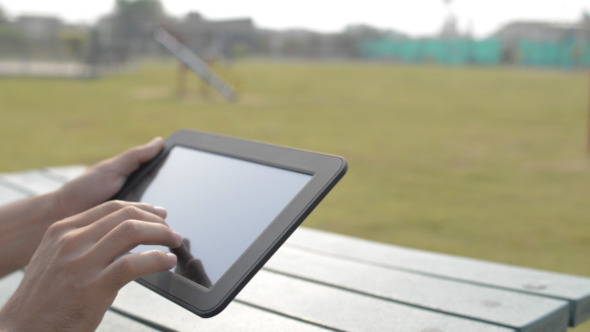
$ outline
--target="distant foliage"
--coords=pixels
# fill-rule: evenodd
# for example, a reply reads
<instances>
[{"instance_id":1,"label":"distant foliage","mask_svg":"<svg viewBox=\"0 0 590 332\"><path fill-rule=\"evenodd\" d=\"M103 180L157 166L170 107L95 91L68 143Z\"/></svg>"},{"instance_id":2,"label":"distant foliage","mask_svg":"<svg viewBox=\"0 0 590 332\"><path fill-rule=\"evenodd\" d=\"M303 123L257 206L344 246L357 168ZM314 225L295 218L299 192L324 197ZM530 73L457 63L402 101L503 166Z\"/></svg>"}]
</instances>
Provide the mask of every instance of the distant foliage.
<instances>
[{"instance_id":1,"label":"distant foliage","mask_svg":"<svg viewBox=\"0 0 590 332\"><path fill-rule=\"evenodd\" d=\"M144 52L152 45L152 36L153 32L161 23L165 15L162 4L157 0L117 0L114 13L112 17L113 21L112 39L115 50L121 58L125 59L130 56Z\"/></svg>"},{"instance_id":2,"label":"distant foliage","mask_svg":"<svg viewBox=\"0 0 590 332\"><path fill-rule=\"evenodd\" d=\"M16 29L12 27L7 24L0 24L0 56L5 57L21 57L26 54L30 53L30 44L26 37L22 33Z\"/></svg>"},{"instance_id":3,"label":"distant foliage","mask_svg":"<svg viewBox=\"0 0 590 332\"><path fill-rule=\"evenodd\" d=\"M0 27L6 24L8 21L7 17L2 7L0 7Z\"/></svg>"}]
</instances>

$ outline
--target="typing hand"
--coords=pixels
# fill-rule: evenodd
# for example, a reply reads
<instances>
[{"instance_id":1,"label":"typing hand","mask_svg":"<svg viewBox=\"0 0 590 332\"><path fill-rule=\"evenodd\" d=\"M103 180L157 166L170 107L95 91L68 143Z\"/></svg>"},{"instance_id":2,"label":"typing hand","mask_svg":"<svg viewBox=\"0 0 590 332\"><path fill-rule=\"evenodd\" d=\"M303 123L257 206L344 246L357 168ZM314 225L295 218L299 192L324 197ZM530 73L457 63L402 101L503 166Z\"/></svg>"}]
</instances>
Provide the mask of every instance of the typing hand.
<instances>
[{"instance_id":1,"label":"typing hand","mask_svg":"<svg viewBox=\"0 0 590 332\"><path fill-rule=\"evenodd\" d=\"M139 244L161 245L173 248L182 245L182 237L170 229L165 222L166 211L146 204L110 201L85 212L55 223L49 227L26 269L26 273L19 287L0 312L0 331L92 331L98 326L104 314L114 300L120 288L129 282L141 276L170 269L176 264L177 259L173 254L160 251L153 251L123 255Z\"/></svg>"}]
</instances>

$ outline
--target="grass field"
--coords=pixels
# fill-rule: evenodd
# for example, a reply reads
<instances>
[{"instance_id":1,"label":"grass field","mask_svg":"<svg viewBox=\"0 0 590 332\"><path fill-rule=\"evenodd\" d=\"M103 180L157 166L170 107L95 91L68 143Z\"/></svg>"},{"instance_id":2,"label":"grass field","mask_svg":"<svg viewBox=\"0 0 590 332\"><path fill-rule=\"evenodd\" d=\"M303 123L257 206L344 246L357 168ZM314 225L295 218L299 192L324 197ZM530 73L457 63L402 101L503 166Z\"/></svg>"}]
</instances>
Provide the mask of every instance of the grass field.
<instances>
[{"instance_id":1,"label":"grass field","mask_svg":"<svg viewBox=\"0 0 590 332\"><path fill-rule=\"evenodd\" d=\"M169 63L143 65L136 72L92 81L13 79L0 80L0 173L50 165L89 164L158 135L166 136L179 128L191 128L341 155L349 160L350 172L304 224L308 226L396 244L545 269L590 276L588 257L590 250L590 163L585 144L588 109L588 74L583 72L543 71L503 68L444 68L432 66L397 66L381 64L334 63L296 63L242 62L225 69L238 79L242 96L236 104L227 103L213 93L207 98L195 92L186 99L175 98L176 67ZM195 91L199 81L194 78L190 83Z\"/></svg>"}]
</instances>

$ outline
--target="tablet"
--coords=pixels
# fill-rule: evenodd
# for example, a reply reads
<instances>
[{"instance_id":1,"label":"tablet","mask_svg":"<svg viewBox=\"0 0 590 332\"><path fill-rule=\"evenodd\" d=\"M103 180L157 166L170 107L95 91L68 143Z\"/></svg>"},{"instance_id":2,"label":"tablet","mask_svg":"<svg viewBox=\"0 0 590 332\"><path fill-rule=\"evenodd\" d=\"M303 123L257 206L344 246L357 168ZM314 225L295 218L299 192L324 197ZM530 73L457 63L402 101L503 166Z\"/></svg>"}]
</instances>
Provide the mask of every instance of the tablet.
<instances>
[{"instance_id":1,"label":"tablet","mask_svg":"<svg viewBox=\"0 0 590 332\"><path fill-rule=\"evenodd\" d=\"M166 139L164 149L158 156L131 175L115 199L143 202L164 207L168 210L167 221L170 227L182 235L184 240L184 245L177 249L140 245L131 252L140 252L155 249L170 251L177 255L178 263L173 269L143 277L137 280L141 284L202 317L211 317L222 311L289 236L302 222L347 171L347 164L344 158L196 131L180 130Z\"/></svg>"}]
</instances>

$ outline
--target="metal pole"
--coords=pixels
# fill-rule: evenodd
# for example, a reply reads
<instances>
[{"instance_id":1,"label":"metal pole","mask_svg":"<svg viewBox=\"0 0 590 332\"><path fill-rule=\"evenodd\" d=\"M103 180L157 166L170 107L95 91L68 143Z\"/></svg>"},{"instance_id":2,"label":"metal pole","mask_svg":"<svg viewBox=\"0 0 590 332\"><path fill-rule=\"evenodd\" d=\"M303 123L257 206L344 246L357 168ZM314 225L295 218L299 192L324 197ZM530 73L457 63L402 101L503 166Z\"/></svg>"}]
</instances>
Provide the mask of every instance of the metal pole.
<instances>
[{"instance_id":1,"label":"metal pole","mask_svg":"<svg viewBox=\"0 0 590 332\"><path fill-rule=\"evenodd\" d=\"M233 101L237 99L237 94L233 87L232 87L224 81L211 70L204 60L194 53L167 31L163 29L160 29L155 32L154 38L180 60L186 67L194 72L211 86L217 90L223 96L228 100Z\"/></svg>"}]
</instances>

